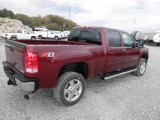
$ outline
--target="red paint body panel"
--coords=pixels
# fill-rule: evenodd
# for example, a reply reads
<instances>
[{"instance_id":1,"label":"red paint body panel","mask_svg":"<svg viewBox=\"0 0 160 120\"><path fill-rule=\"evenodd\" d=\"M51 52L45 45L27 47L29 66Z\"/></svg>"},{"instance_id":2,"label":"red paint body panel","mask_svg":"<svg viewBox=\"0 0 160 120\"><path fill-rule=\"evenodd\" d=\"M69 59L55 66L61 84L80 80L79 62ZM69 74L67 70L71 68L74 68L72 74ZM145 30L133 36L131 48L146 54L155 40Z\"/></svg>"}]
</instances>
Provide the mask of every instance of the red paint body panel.
<instances>
[{"instance_id":1,"label":"red paint body panel","mask_svg":"<svg viewBox=\"0 0 160 120\"><path fill-rule=\"evenodd\" d=\"M66 41L47 41L43 40L39 41L23 40L17 40L19 41L14 43L18 44L20 43L20 44L24 47L20 49L17 45L6 44L6 57L10 64L15 64L13 63L17 62L17 65L15 65L15 68L30 78L38 78L39 80L39 88L52 88L56 86L58 75L62 67L67 64L77 62L83 62L87 64L88 66L88 78L91 78L99 74L103 74L111 72L117 70L130 67L137 66L138 63L140 58L143 54L148 54L148 50L145 48L124 48L122 43L121 42L122 46L119 48L109 48L108 45L107 39L105 33L106 35L107 28L97 27L89 27L85 28L85 27L82 29L97 29L100 31L101 35L101 39L102 45L91 44L78 42ZM32 53L34 53L38 55L39 66L39 70L37 74L31 74L25 73L24 66L24 52L26 51ZM53 53L54 51L54 57L48 58L50 57L45 57L46 53ZM15 52L10 52L10 47L12 47L13 48Z\"/></svg>"}]
</instances>

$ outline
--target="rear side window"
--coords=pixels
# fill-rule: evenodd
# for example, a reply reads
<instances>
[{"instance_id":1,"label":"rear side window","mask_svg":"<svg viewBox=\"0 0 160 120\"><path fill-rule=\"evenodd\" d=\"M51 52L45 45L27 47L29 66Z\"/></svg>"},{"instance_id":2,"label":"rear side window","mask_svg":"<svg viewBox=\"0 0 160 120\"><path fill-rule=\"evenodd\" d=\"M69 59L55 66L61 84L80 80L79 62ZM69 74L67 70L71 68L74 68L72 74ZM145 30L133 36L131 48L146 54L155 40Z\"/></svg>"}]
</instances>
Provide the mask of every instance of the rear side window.
<instances>
[{"instance_id":1,"label":"rear side window","mask_svg":"<svg viewBox=\"0 0 160 120\"><path fill-rule=\"evenodd\" d=\"M109 47L120 47L121 45L120 33L117 31L112 30L108 30L106 35L107 35Z\"/></svg>"},{"instance_id":2,"label":"rear side window","mask_svg":"<svg viewBox=\"0 0 160 120\"><path fill-rule=\"evenodd\" d=\"M79 37L80 35L80 30L78 29L73 29L70 34L69 36L70 38Z\"/></svg>"},{"instance_id":3,"label":"rear side window","mask_svg":"<svg viewBox=\"0 0 160 120\"><path fill-rule=\"evenodd\" d=\"M94 44L101 44L101 36L99 31L98 30L88 29L75 29L73 30L72 30L68 38L68 41L82 42Z\"/></svg>"}]
</instances>

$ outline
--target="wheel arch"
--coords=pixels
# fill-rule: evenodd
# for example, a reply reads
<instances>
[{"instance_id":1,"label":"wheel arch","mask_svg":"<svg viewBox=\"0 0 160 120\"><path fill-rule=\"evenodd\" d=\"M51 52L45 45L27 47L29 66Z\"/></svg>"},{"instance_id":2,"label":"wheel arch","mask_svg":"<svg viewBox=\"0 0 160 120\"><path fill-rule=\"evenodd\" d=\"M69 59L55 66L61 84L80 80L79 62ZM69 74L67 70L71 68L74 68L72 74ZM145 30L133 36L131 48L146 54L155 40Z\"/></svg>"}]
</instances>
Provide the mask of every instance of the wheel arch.
<instances>
[{"instance_id":1,"label":"wheel arch","mask_svg":"<svg viewBox=\"0 0 160 120\"><path fill-rule=\"evenodd\" d=\"M148 54L144 54L140 57L146 59L147 62L148 60Z\"/></svg>"},{"instance_id":2,"label":"wheel arch","mask_svg":"<svg viewBox=\"0 0 160 120\"><path fill-rule=\"evenodd\" d=\"M17 40L17 35L11 35L10 40L12 38L16 38Z\"/></svg>"},{"instance_id":3,"label":"wheel arch","mask_svg":"<svg viewBox=\"0 0 160 120\"><path fill-rule=\"evenodd\" d=\"M16 41L17 39L18 41L18 36L16 35L11 35L10 40L13 40L14 37Z\"/></svg>"},{"instance_id":4,"label":"wheel arch","mask_svg":"<svg viewBox=\"0 0 160 120\"><path fill-rule=\"evenodd\" d=\"M33 38L35 38L36 41L36 36L31 36L31 40Z\"/></svg>"},{"instance_id":5,"label":"wheel arch","mask_svg":"<svg viewBox=\"0 0 160 120\"><path fill-rule=\"evenodd\" d=\"M58 78L64 73L70 71L76 72L82 74L82 75L86 80L88 78L88 74L89 68L87 63L85 62L80 61L82 62L75 62L66 64L62 66L59 72L58 77Z\"/></svg>"},{"instance_id":6,"label":"wheel arch","mask_svg":"<svg viewBox=\"0 0 160 120\"><path fill-rule=\"evenodd\" d=\"M55 35L54 39L58 38L57 39L57 40L61 38L57 35Z\"/></svg>"}]
</instances>

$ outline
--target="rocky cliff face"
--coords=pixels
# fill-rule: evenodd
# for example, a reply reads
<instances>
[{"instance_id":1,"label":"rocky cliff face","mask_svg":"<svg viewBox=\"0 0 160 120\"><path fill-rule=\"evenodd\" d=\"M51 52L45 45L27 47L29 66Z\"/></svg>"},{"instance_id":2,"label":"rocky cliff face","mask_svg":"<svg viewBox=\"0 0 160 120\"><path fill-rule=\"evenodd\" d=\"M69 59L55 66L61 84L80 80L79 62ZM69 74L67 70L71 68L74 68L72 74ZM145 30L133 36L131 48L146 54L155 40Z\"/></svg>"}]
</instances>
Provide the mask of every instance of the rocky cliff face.
<instances>
[{"instance_id":1,"label":"rocky cliff face","mask_svg":"<svg viewBox=\"0 0 160 120\"><path fill-rule=\"evenodd\" d=\"M1 18L0 16L0 32L16 32L18 30L25 29L29 31L31 31L33 30L29 27L25 25L23 25L23 23L21 21L13 19L5 18Z\"/></svg>"}]
</instances>

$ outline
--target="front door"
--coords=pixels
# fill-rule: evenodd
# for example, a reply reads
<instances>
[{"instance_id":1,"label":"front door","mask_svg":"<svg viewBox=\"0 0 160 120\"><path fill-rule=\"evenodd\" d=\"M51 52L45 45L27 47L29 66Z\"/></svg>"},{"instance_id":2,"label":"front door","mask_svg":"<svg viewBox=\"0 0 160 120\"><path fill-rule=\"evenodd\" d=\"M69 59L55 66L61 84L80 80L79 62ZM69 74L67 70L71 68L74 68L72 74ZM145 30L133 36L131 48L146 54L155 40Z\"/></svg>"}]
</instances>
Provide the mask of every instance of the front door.
<instances>
[{"instance_id":1,"label":"front door","mask_svg":"<svg viewBox=\"0 0 160 120\"><path fill-rule=\"evenodd\" d=\"M123 43L123 50L122 50L124 55L124 59L123 66L124 69L127 68L136 66L139 59L139 57L140 53L138 52L140 52L138 47L135 46L135 44L134 40L130 35L126 33L122 33Z\"/></svg>"}]
</instances>

